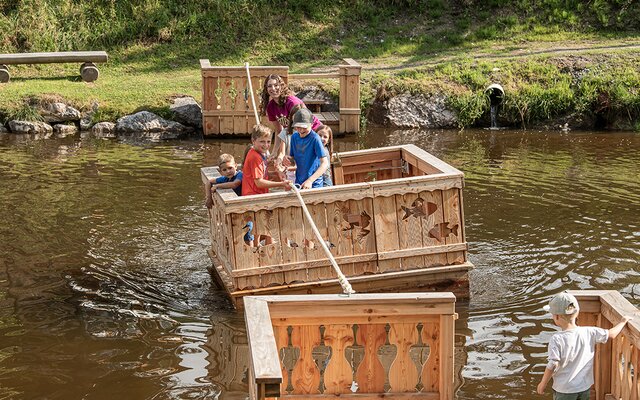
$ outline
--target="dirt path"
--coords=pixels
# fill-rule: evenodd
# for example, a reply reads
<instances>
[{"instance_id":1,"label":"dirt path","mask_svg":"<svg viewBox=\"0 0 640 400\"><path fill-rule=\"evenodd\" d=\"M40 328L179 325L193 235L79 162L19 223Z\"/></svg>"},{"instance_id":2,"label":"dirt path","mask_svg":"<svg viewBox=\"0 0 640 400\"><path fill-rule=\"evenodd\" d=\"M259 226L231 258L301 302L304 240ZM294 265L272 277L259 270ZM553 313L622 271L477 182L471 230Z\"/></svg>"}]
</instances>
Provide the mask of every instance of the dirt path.
<instances>
[{"instance_id":1,"label":"dirt path","mask_svg":"<svg viewBox=\"0 0 640 400\"><path fill-rule=\"evenodd\" d=\"M640 50L640 39L601 40L566 41L562 42L530 42L522 44L507 44L490 48L448 51L427 56L411 57L385 57L359 61L363 67L364 71L396 71L428 66L434 66L446 62L468 60L484 60L523 59L529 57L580 55L599 55L614 52L636 52ZM318 68L313 72L327 72L327 68Z\"/></svg>"}]
</instances>

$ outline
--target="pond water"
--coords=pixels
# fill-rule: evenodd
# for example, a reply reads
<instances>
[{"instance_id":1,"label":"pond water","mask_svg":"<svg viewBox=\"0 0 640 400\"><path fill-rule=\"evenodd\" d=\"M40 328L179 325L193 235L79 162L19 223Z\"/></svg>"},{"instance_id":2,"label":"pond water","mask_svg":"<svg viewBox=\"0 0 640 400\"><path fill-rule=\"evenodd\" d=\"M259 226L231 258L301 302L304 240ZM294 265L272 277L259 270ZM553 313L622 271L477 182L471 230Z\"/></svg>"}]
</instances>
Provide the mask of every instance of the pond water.
<instances>
[{"instance_id":1,"label":"pond water","mask_svg":"<svg viewBox=\"0 0 640 400\"><path fill-rule=\"evenodd\" d=\"M35 141L28 137L4 135L0 137L0 399L111 399L115 398L156 399L176 398L245 399L246 340L242 316L231 310L225 296L214 287L207 272L209 236L198 168L213 164L220 151L242 156L246 140L210 140L146 144L72 138ZM531 399L544 367L546 344L554 327L541 309L551 295L563 289L617 289L637 307L640 302L640 175L640 135L631 133L543 132L468 130L463 132L369 130L369 134L338 139L336 151L413 143L450 163L467 174L464 201L470 259L477 267L471 274L471 300L457 304L460 315L456 329L457 399Z\"/></svg>"}]
</instances>

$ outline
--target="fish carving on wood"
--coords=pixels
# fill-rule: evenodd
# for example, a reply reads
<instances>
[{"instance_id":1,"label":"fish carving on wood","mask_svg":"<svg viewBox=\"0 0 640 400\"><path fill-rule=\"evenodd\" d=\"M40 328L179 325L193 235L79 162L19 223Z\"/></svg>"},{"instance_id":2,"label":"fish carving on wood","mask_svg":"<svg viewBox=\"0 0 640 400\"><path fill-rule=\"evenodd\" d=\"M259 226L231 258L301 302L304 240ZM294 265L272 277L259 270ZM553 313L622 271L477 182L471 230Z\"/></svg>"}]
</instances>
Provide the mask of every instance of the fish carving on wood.
<instances>
[{"instance_id":1,"label":"fish carving on wood","mask_svg":"<svg viewBox=\"0 0 640 400\"><path fill-rule=\"evenodd\" d=\"M456 224L449 228L449 222L444 222L435 225L432 229L430 229L428 233L429 237L433 238L439 241L451 234L458 236L458 229L460 225Z\"/></svg>"},{"instance_id":2,"label":"fish carving on wood","mask_svg":"<svg viewBox=\"0 0 640 400\"><path fill-rule=\"evenodd\" d=\"M348 208L344 207L341 211L342 211L342 218L348 225L347 227L343 227L343 231L353 230L357 227L361 229L357 236L357 240L360 240L370 233L369 226L371 221L371 217L364 209L360 214L351 213Z\"/></svg>"},{"instance_id":3,"label":"fish carving on wood","mask_svg":"<svg viewBox=\"0 0 640 400\"><path fill-rule=\"evenodd\" d=\"M401 206L401 207L405 214L401 220L405 220L411 216L418 218L423 217L428 217L433 214L437 211L437 204L430 202L426 201L420 197L417 197L412 203L410 208L405 206Z\"/></svg>"}]
</instances>

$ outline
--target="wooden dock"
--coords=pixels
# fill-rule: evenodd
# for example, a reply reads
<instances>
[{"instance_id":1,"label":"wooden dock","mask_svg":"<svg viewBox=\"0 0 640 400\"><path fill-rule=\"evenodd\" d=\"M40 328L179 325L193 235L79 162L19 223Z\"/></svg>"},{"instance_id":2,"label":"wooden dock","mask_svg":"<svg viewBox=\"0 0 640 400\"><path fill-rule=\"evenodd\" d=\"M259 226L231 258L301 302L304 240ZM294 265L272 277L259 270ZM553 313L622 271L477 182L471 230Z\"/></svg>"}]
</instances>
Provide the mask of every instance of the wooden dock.
<instances>
[{"instance_id":1,"label":"wooden dock","mask_svg":"<svg viewBox=\"0 0 640 400\"><path fill-rule=\"evenodd\" d=\"M254 110L248 91L249 85L245 66L211 66L209 59L200 60L202 80L203 131L205 136L216 136L225 135L246 136L250 135L251 129L255 123ZM346 58L343 64L337 66L337 72L309 74L289 74L289 66L250 66L251 84L256 99L260 99L264 79L271 74L278 74L287 82L291 80L338 80L340 87L338 112L322 111L322 104L311 104L310 108L322 123L331 127L334 134L357 133L360 129L360 79L361 67L355 60ZM264 115L261 122L266 125L271 125Z\"/></svg>"},{"instance_id":2,"label":"wooden dock","mask_svg":"<svg viewBox=\"0 0 640 400\"><path fill-rule=\"evenodd\" d=\"M302 196L316 224L340 267L357 292L395 292L449 290L461 297L468 297L468 271L473 268L467 257L462 198L463 173L413 145L337 153L332 166L335 186L301 191ZM219 190L214 193L213 206L209 211L211 242L210 255L213 262L214 276L227 291L236 304L241 306L240 298L247 295L310 293L340 293L340 286L336 274L303 215L299 202L293 193L281 192L239 197L231 190ZM219 175L216 166L201 169L203 182ZM246 239L249 231L256 238L251 244Z\"/></svg>"},{"instance_id":3,"label":"wooden dock","mask_svg":"<svg viewBox=\"0 0 640 400\"><path fill-rule=\"evenodd\" d=\"M454 346L455 296L451 293L407 293L403 294L360 294L350 295L251 296L244 299L249 352L249 393L252 400L277 398L290 400L339 398L343 399L411 399L452 400L454 392Z\"/></svg>"}]
</instances>

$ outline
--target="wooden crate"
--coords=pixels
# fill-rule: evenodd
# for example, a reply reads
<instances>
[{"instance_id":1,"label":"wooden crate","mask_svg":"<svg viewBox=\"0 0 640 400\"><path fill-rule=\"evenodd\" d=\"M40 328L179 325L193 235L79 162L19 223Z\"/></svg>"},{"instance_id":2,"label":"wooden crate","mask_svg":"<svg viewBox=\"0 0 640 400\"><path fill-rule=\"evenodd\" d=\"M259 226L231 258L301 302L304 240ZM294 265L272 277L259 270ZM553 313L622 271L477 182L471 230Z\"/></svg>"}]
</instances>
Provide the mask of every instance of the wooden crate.
<instances>
[{"instance_id":1,"label":"wooden crate","mask_svg":"<svg viewBox=\"0 0 640 400\"><path fill-rule=\"evenodd\" d=\"M430 290L446 287L453 288L459 295L466 296L468 288L468 271L472 266L467 257L462 201L463 176L461 172L413 145L338 153L332 166L335 186L301 191L302 195L318 228L343 272L358 292ZM295 195L289 192L276 192L260 195L239 197L231 189L214 192L214 206L209 211L212 244L211 253L217 275L232 297L237 298L249 294L280 293L336 293L337 276L312 232ZM248 245L244 239L249 221L253 224L254 246ZM218 175L217 167L202 168L203 181Z\"/></svg>"},{"instance_id":2,"label":"wooden crate","mask_svg":"<svg viewBox=\"0 0 640 400\"><path fill-rule=\"evenodd\" d=\"M245 321L249 346L249 391L251 399L279 398L292 400L334 398L375 399L379 398L402 399L453 399L454 383L454 341L455 297L452 293L408 294L315 295L289 296L250 296L245 298Z\"/></svg>"}]
</instances>

